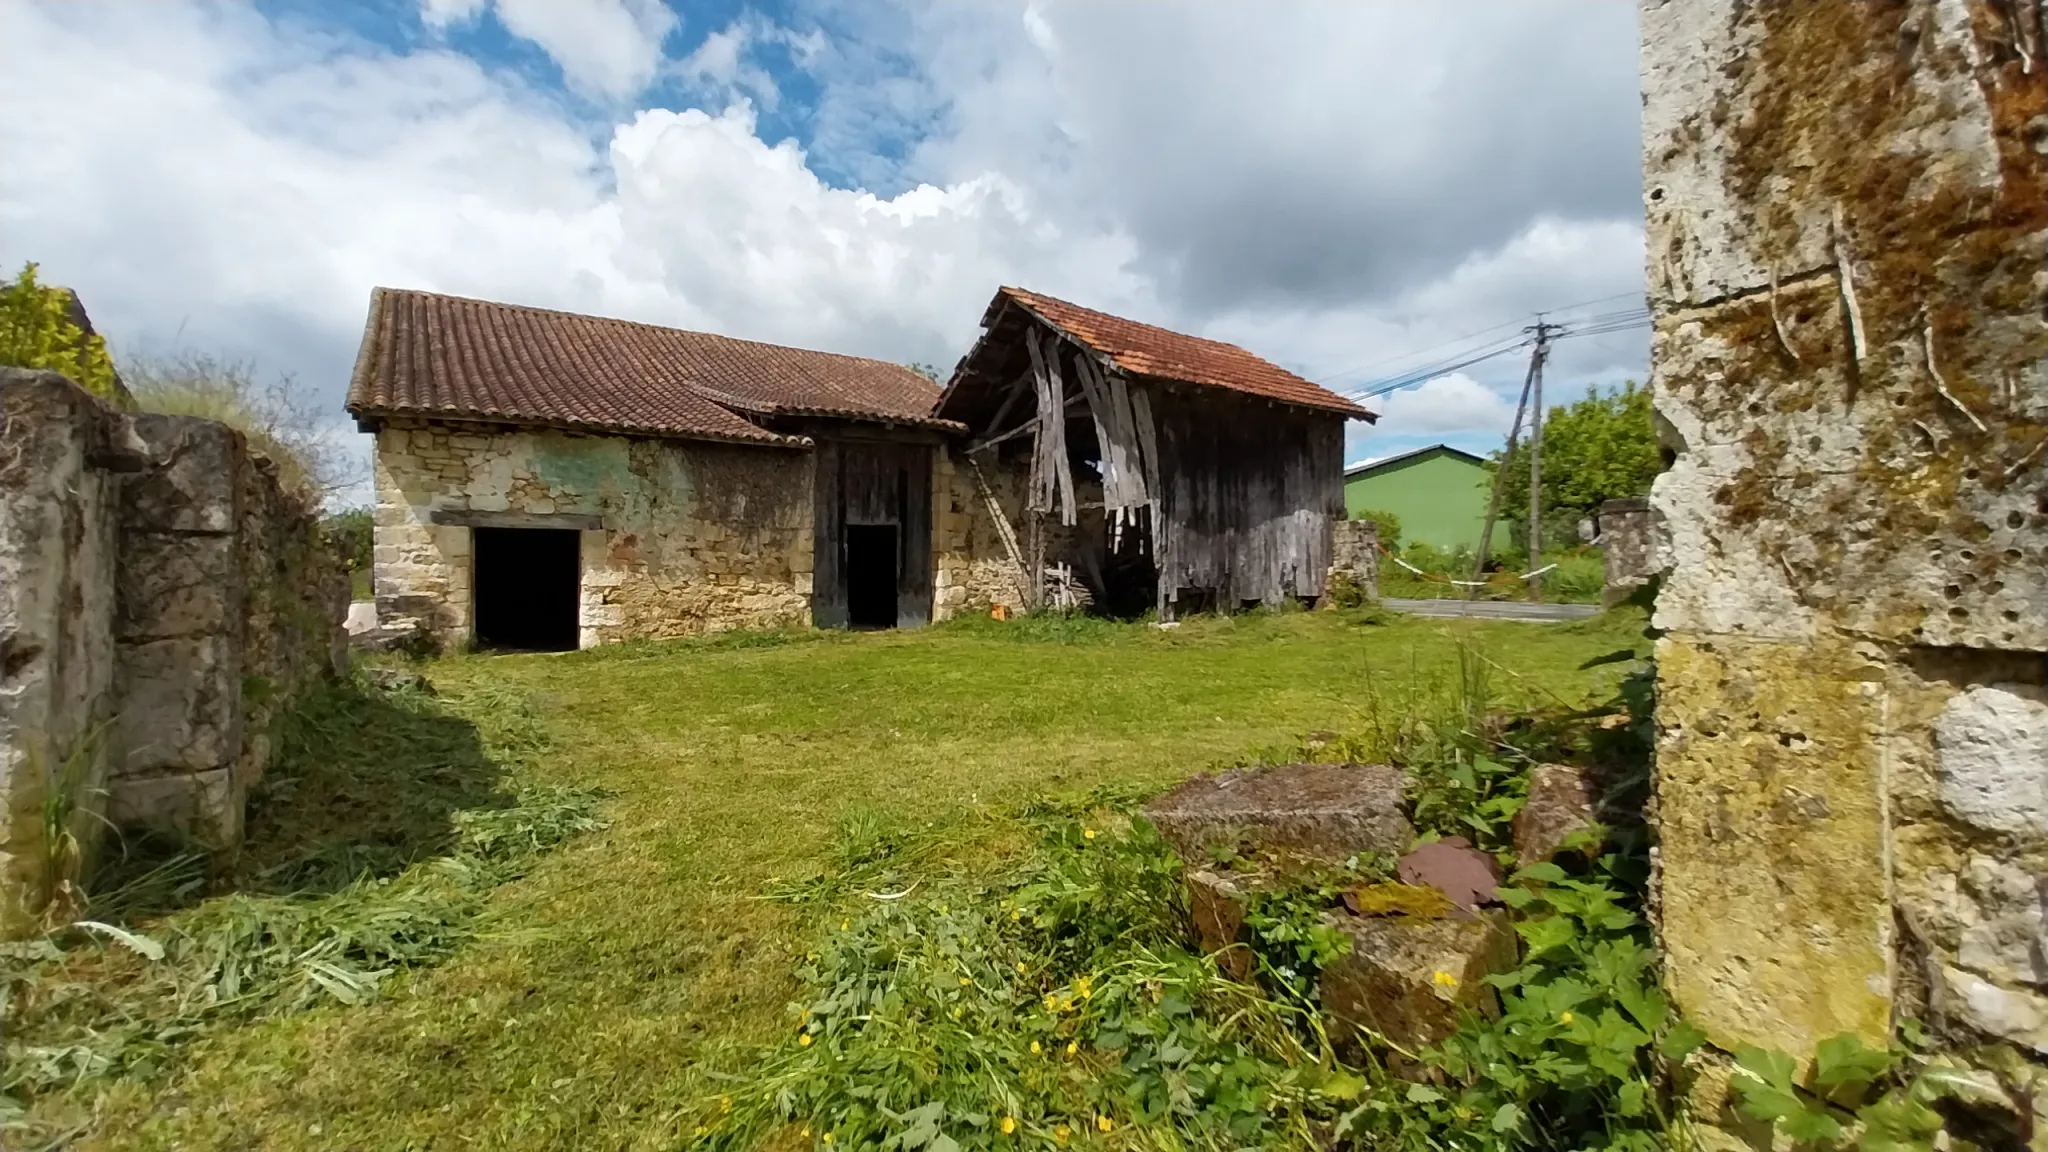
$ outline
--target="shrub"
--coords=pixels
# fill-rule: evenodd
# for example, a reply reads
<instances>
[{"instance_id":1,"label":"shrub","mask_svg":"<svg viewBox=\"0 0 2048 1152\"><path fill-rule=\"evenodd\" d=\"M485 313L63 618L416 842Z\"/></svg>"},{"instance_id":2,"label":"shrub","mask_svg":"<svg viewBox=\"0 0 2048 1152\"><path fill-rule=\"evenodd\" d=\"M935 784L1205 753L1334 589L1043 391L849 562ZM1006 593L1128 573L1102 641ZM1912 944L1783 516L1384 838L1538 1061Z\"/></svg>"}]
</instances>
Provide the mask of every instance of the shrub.
<instances>
[{"instance_id":1,"label":"shrub","mask_svg":"<svg viewBox=\"0 0 2048 1152\"><path fill-rule=\"evenodd\" d=\"M125 396L102 337L87 332L74 318L76 299L68 289L39 284L36 263L28 262L10 285L0 286L0 365L49 370L64 374L101 399L125 406Z\"/></svg>"}]
</instances>

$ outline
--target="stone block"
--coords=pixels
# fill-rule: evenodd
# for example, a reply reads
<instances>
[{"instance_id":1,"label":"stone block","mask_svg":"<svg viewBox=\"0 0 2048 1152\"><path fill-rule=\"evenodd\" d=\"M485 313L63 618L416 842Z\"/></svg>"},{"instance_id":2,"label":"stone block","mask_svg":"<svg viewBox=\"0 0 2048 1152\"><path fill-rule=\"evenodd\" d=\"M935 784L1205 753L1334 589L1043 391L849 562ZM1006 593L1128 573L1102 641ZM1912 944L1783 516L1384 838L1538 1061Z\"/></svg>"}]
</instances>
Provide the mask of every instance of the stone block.
<instances>
[{"instance_id":1,"label":"stone block","mask_svg":"<svg viewBox=\"0 0 2048 1152\"><path fill-rule=\"evenodd\" d=\"M1851 648L1724 638L1668 637L1658 642L1658 784L1662 930L1667 950L1666 979L1678 1008L1728 1049L1747 1043L1784 1052L1809 1053L1823 1038L1851 1031L1873 1046L1887 1042L1891 1011L1887 942L1893 929L1883 866L1885 833L1873 765L1884 714L1873 682L1883 671Z\"/></svg>"},{"instance_id":2,"label":"stone block","mask_svg":"<svg viewBox=\"0 0 2048 1152\"><path fill-rule=\"evenodd\" d=\"M1985 1034L2023 1046L2037 1055L2048 1056L2048 999L2031 993L2005 988L1975 975L1949 966L1941 968L1941 985L1936 999L1937 1011Z\"/></svg>"},{"instance_id":3,"label":"stone block","mask_svg":"<svg viewBox=\"0 0 2048 1152\"><path fill-rule=\"evenodd\" d=\"M123 486L122 527L158 532L233 533L240 519L240 473L247 459L242 436L222 423L193 417L146 414L134 417L134 430L147 447L149 466Z\"/></svg>"},{"instance_id":4,"label":"stone block","mask_svg":"<svg viewBox=\"0 0 2048 1152\"><path fill-rule=\"evenodd\" d=\"M146 532L132 527L124 534L118 568L116 636L125 641L226 633L242 626L243 582L236 537L225 535Z\"/></svg>"},{"instance_id":5,"label":"stone block","mask_svg":"<svg viewBox=\"0 0 2048 1152\"><path fill-rule=\"evenodd\" d=\"M1497 1015L1498 999L1483 977L1512 969L1518 961L1518 942L1505 912L1495 909L1470 918L1431 919L1405 916L1361 917L1332 912L1324 922L1348 936L1350 952L1325 965L1321 979L1321 999L1340 1036L1369 1042L1374 1035L1408 1052L1439 1041L1455 1030L1462 1012Z\"/></svg>"},{"instance_id":6,"label":"stone block","mask_svg":"<svg viewBox=\"0 0 2048 1152\"><path fill-rule=\"evenodd\" d=\"M1232 770L1189 780L1147 805L1144 813L1192 867L1209 863L1212 851L1254 846L1333 862L1366 851L1394 854L1404 851L1415 834L1403 811L1405 775L1393 765L1308 764Z\"/></svg>"},{"instance_id":7,"label":"stone block","mask_svg":"<svg viewBox=\"0 0 2048 1152\"><path fill-rule=\"evenodd\" d=\"M2010 861L1984 856L1971 857L1964 880L1970 899L1962 903L1963 917L1957 959L1963 968L1998 981L2048 987L2048 884L2048 878Z\"/></svg>"},{"instance_id":8,"label":"stone block","mask_svg":"<svg viewBox=\"0 0 2048 1152\"><path fill-rule=\"evenodd\" d=\"M1543 764L1531 770L1527 801L1511 823L1517 861L1523 867L1551 859L1569 836L1595 825L1600 794L1590 770L1575 765Z\"/></svg>"},{"instance_id":9,"label":"stone block","mask_svg":"<svg viewBox=\"0 0 2048 1152\"><path fill-rule=\"evenodd\" d=\"M1950 699L1935 722L1942 803L1957 817L1983 830L2038 837L2048 836L2048 706L2031 690L2017 685L1977 686Z\"/></svg>"},{"instance_id":10,"label":"stone block","mask_svg":"<svg viewBox=\"0 0 2048 1152\"><path fill-rule=\"evenodd\" d=\"M122 645L117 656L116 690L120 708L116 721L117 745L122 753L116 775L152 775L170 771L204 771L227 766L238 757L242 744L240 695L242 674L240 651L226 638L215 635L165 639Z\"/></svg>"},{"instance_id":11,"label":"stone block","mask_svg":"<svg viewBox=\"0 0 2048 1152\"><path fill-rule=\"evenodd\" d=\"M240 843L243 820L244 798L234 784L230 768L143 777L116 777L109 785L108 820L117 827L163 830L194 838L207 847L228 849Z\"/></svg>"},{"instance_id":12,"label":"stone block","mask_svg":"<svg viewBox=\"0 0 2048 1152\"><path fill-rule=\"evenodd\" d=\"M1272 881L1261 874L1190 868L1185 877L1197 946L1203 954L1214 956L1221 970L1232 979L1242 982L1250 981L1256 969L1254 956L1243 940L1243 927L1251 896L1272 886Z\"/></svg>"}]
</instances>

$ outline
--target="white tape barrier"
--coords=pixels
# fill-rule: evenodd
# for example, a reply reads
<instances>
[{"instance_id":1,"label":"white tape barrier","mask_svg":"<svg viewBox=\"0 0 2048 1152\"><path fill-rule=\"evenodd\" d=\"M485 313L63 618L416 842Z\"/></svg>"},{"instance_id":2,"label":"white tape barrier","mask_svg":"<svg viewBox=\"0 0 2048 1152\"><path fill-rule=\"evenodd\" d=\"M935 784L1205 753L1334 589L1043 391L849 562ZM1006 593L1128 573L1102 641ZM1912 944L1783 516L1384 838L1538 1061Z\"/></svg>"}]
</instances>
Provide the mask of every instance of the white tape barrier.
<instances>
[{"instance_id":1,"label":"white tape barrier","mask_svg":"<svg viewBox=\"0 0 2048 1152\"><path fill-rule=\"evenodd\" d=\"M1390 552L1382 553L1408 571L1426 579L1438 579L1432 575L1409 564L1398 556ZM1517 579L1527 580L1551 571L1557 567L1557 563L1553 563L1521 575ZM1489 581L1472 581L1441 578L1452 584L1467 587L1486 587Z\"/></svg>"}]
</instances>

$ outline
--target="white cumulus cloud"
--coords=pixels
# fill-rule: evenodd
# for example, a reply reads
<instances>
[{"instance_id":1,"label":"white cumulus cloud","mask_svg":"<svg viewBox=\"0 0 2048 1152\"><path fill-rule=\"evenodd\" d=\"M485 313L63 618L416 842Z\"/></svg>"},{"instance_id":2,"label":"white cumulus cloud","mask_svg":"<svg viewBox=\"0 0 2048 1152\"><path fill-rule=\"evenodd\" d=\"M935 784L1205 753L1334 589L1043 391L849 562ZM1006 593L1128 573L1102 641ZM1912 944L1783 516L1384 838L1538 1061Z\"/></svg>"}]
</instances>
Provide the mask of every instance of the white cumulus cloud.
<instances>
[{"instance_id":1,"label":"white cumulus cloud","mask_svg":"<svg viewBox=\"0 0 2048 1152\"><path fill-rule=\"evenodd\" d=\"M1378 399L1380 418L1374 432L1389 435L1409 435L1419 433L1470 433L1504 437L1512 421L1515 404L1468 375L1461 372L1435 377L1414 388L1395 392Z\"/></svg>"},{"instance_id":2,"label":"white cumulus cloud","mask_svg":"<svg viewBox=\"0 0 2048 1152\"><path fill-rule=\"evenodd\" d=\"M678 23L675 14L662 0L421 0L421 15L428 26L440 28L479 17L488 5L509 32L538 46L556 61L569 85L585 92L622 100L642 92L657 73L663 42Z\"/></svg>"}]
</instances>

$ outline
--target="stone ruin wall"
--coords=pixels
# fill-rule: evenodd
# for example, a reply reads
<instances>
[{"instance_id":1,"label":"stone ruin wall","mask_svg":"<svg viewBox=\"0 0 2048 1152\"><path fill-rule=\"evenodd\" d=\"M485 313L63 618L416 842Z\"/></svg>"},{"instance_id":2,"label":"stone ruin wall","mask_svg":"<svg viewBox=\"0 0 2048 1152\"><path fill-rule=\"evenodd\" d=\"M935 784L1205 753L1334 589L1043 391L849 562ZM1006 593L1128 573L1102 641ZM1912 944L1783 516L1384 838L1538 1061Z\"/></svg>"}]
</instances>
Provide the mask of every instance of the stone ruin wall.
<instances>
[{"instance_id":1,"label":"stone ruin wall","mask_svg":"<svg viewBox=\"0 0 2048 1152\"><path fill-rule=\"evenodd\" d=\"M1375 521L1343 519L1332 522L1332 557L1330 569L1331 577L1345 579L1366 596L1377 600L1379 593L1379 536Z\"/></svg>"},{"instance_id":2,"label":"stone ruin wall","mask_svg":"<svg viewBox=\"0 0 2048 1152\"><path fill-rule=\"evenodd\" d=\"M1013 557L1002 526L1006 523L1019 556L1028 560L1029 546L1024 508L1027 473L1023 460L1003 462L995 450L978 453L971 459L959 446L947 445L936 449L934 471L935 622L964 613L986 613L999 604L1016 614L1026 607L1026 566ZM990 507L991 496L1000 512Z\"/></svg>"},{"instance_id":3,"label":"stone ruin wall","mask_svg":"<svg viewBox=\"0 0 2048 1152\"><path fill-rule=\"evenodd\" d=\"M321 539L316 508L280 489L274 470L239 434L211 420L117 413L55 373L0 370L0 746L0 932L20 928L88 866L106 826L166 828L223 851L239 844L246 795L268 766L277 719L307 683L343 670L347 572ZM68 859L45 812L59 813L79 852Z\"/></svg>"},{"instance_id":4,"label":"stone ruin wall","mask_svg":"<svg viewBox=\"0 0 2048 1152\"><path fill-rule=\"evenodd\" d=\"M694 441L659 441L395 420L378 431L373 574L380 623L388 629L419 626L441 647L459 647L471 638L471 532L470 526L436 523L436 514L596 517L602 527L582 531L580 641L584 648L608 642L809 623L812 568L812 453L801 451Z\"/></svg>"},{"instance_id":5,"label":"stone ruin wall","mask_svg":"<svg viewBox=\"0 0 2048 1152\"><path fill-rule=\"evenodd\" d=\"M1606 500L1598 509L1594 537L1600 546L1604 565L1603 606L1612 607L1652 583L1664 567L1665 532L1647 497Z\"/></svg>"},{"instance_id":6,"label":"stone ruin wall","mask_svg":"<svg viewBox=\"0 0 2048 1152\"><path fill-rule=\"evenodd\" d=\"M1880 1045L1902 1017L1925 1021L1956 1054L2002 1072L2017 1102L2048 1107L2048 807L2048 66L2048 34L2039 0L1749 4L1726 0L1647 0L1641 8L1645 189L1656 411L1676 461L1652 496L1669 529L1670 565L1656 611L1660 687L1658 785L1660 927L1676 1004L1724 1050L1751 1043L1806 1059L1821 1039L1848 1031Z\"/></svg>"}]
</instances>

